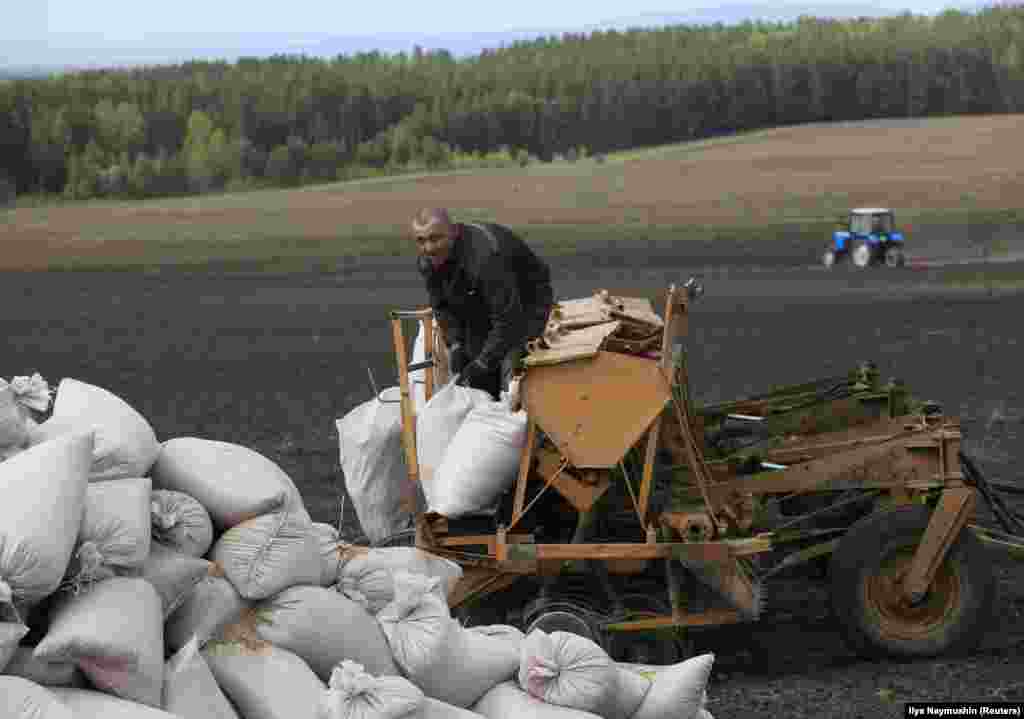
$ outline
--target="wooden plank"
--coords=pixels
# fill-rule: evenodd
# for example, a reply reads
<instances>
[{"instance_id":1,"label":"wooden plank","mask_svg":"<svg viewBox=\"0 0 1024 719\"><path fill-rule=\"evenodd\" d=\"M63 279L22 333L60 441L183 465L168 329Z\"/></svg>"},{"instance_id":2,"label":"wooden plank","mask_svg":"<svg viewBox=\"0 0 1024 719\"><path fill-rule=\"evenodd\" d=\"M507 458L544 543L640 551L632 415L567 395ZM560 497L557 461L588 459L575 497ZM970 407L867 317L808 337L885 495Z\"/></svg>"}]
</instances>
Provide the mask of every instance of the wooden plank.
<instances>
[{"instance_id":1,"label":"wooden plank","mask_svg":"<svg viewBox=\"0 0 1024 719\"><path fill-rule=\"evenodd\" d=\"M650 559L679 557L710 562L721 562L730 561L733 556L731 548L723 542L692 542L670 543L664 542L655 544L637 543L554 544L506 545L509 559L566 560L589 559L601 560L614 559Z\"/></svg>"},{"instance_id":2,"label":"wooden plank","mask_svg":"<svg viewBox=\"0 0 1024 719\"><path fill-rule=\"evenodd\" d=\"M743 622L744 620L741 614L733 610L719 609L711 609L700 613L684 614L677 618L669 615L624 622L613 623L602 625L605 630L614 632L645 631L674 627L690 627L713 626Z\"/></svg>"},{"instance_id":3,"label":"wooden plank","mask_svg":"<svg viewBox=\"0 0 1024 719\"><path fill-rule=\"evenodd\" d=\"M415 440L416 435L414 406L410 390L410 382L408 370L409 364L402 329L402 319L393 317L392 322L393 339L398 366L401 399L402 436L406 459L407 469L410 479L415 486L419 480L419 471L418 458Z\"/></svg>"},{"instance_id":4,"label":"wooden plank","mask_svg":"<svg viewBox=\"0 0 1024 719\"><path fill-rule=\"evenodd\" d=\"M653 471L659 439L661 432L662 415L659 414L655 419L649 431L645 453L642 477L638 500L638 513L641 526L646 526L646 521L653 478Z\"/></svg>"},{"instance_id":5,"label":"wooden plank","mask_svg":"<svg viewBox=\"0 0 1024 719\"><path fill-rule=\"evenodd\" d=\"M526 443L521 455L513 505L512 524L516 523L522 514L525 500L525 494L532 463L537 434L537 425L532 416L528 416L528 421Z\"/></svg>"},{"instance_id":6,"label":"wooden plank","mask_svg":"<svg viewBox=\"0 0 1024 719\"><path fill-rule=\"evenodd\" d=\"M551 313L551 323L567 327L582 327L611 320L609 307L603 303L595 296L582 298L558 301Z\"/></svg>"},{"instance_id":7,"label":"wooden plank","mask_svg":"<svg viewBox=\"0 0 1024 719\"><path fill-rule=\"evenodd\" d=\"M924 453L907 451L908 439L898 437L889 441L858 446L821 458L794 465L784 470L759 473L712 484L709 491L715 501L720 502L733 493L746 494L810 491L840 491L850 489L879 489L896 487L925 488L949 481L956 477L940 473L938 450L937 446L921 447L930 451ZM693 495L692 490L684 490Z\"/></svg>"},{"instance_id":8,"label":"wooden plank","mask_svg":"<svg viewBox=\"0 0 1024 719\"><path fill-rule=\"evenodd\" d=\"M642 526L646 526L646 521L653 478L653 471L658 443L661 433L662 414L658 414L650 429L645 454L642 477L638 500L638 507L639 519ZM666 377L670 376L671 366L671 343L674 338L674 332L677 328L675 313L676 295L674 286L670 290L666 299L666 303L659 364Z\"/></svg>"},{"instance_id":9,"label":"wooden plank","mask_svg":"<svg viewBox=\"0 0 1024 719\"><path fill-rule=\"evenodd\" d=\"M443 537L437 540L437 545L443 547L472 546L476 545L487 546L489 554L494 554L494 551L496 539L495 535L487 534L482 535L473 535L451 536ZM515 543L530 544L534 542L534 536L531 534L507 534L506 541L511 544Z\"/></svg>"},{"instance_id":10,"label":"wooden plank","mask_svg":"<svg viewBox=\"0 0 1024 719\"><path fill-rule=\"evenodd\" d=\"M547 366L595 356L608 338L612 334L619 328L619 322L614 321L559 334L549 332L544 338L547 348L534 345L529 346L529 353L523 360L524 366Z\"/></svg>"},{"instance_id":11,"label":"wooden plank","mask_svg":"<svg viewBox=\"0 0 1024 719\"><path fill-rule=\"evenodd\" d=\"M702 447L697 444L694 435L692 418L688 392L688 379L683 371L677 381L684 393L683 402L677 401L673 393L672 378L663 370L659 370L659 378L671 400L671 404L682 439L690 467L713 524L718 525L716 513L720 503L714 503L708 487L712 484L711 472L704 457ZM678 288L672 284L668 293L666 308L666 348L671 339L676 336L674 307L678 301ZM663 351L663 360L668 353ZM682 308L684 312L686 306L684 301Z\"/></svg>"},{"instance_id":12,"label":"wooden plank","mask_svg":"<svg viewBox=\"0 0 1024 719\"><path fill-rule=\"evenodd\" d=\"M903 595L912 602L925 594L949 548L974 511L976 500L976 489L964 487L956 489L948 489L944 491L916 550L908 572L903 579L902 587Z\"/></svg>"},{"instance_id":13,"label":"wooden plank","mask_svg":"<svg viewBox=\"0 0 1024 719\"><path fill-rule=\"evenodd\" d=\"M435 355L434 336L434 328L433 317L421 320L423 328L424 344L425 361L432 361ZM428 402L433 395L435 384L435 368L431 365L426 368L425 373L425 398Z\"/></svg>"}]
</instances>

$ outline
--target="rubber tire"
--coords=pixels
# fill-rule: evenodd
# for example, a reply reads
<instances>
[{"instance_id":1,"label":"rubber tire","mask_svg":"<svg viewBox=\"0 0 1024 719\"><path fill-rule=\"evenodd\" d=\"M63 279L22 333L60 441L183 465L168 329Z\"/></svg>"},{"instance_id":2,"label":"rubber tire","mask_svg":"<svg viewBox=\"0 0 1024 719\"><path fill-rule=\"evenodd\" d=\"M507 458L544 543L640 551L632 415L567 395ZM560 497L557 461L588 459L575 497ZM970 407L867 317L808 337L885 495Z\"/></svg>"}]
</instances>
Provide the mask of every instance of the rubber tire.
<instances>
[{"instance_id":1,"label":"rubber tire","mask_svg":"<svg viewBox=\"0 0 1024 719\"><path fill-rule=\"evenodd\" d=\"M985 622L990 618L996 597L996 582L990 558L973 532L965 527L950 548L936 575L937 583L945 575L957 591L940 618L929 628L916 631L917 636L900 638L881 626L883 619L867 596L885 557L899 551L912 553L918 544L931 517L931 509L922 505L909 505L873 513L854 524L843 537L832 557L830 565L832 610L851 649L862 656L873 658L913 659L966 652L976 647L982 636Z\"/></svg>"},{"instance_id":2,"label":"rubber tire","mask_svg":"<svg viewBox=\"0 0 1024 719\"><path fill-rule=\"evenodd\" d=\"M866 240L855 240L850 247L849 254L850 261L853 266L859 269L864 269L871 266L874 260L874 251ZM866 250L866 263L858 262L858 257L864 255Z\"/></svg>"},{"instance_id":3,"label":"rubber tire","mask_svg":"<svg viewBox=\"0 0 1024 719\"><path fill-rule=\"evenodd\" d=\"M905 257L902 251L902 249L896 246L891 246L886 249L884 258L886 266L892 268L903 267L905 264Z\"/></svg>"},{"instance_id":4,"label":"rubber tire","mask_svg":"<svg viewBox=\"0 0 1024 719\"><path fill-rule=\"evenodd\" d=\"M831 269L837 264L838 260L837 253L833 250L829 249L824 252L822 256L822 263L826 269Z\"/></svg>"}]
</instances>

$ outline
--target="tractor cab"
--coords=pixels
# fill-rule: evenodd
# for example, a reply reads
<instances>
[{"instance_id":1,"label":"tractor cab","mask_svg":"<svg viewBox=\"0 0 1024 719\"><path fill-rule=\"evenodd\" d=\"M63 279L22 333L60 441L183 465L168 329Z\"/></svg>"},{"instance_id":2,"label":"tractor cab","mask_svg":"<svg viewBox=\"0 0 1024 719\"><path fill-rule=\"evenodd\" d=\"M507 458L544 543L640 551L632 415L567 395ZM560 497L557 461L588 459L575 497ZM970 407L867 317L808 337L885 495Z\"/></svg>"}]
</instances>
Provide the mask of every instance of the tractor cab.
<instances>
[{"instance_id":1,"label":"tractor cab","mask_svg":"<svg viewBox=\"0 0 1024 719\"><path fill-rule=\"evenodd\" d=\"M883 208L858 208L852 210L841 224L841 228L833 232L832 240L823 256L823 264L828 268L847 258L856 268L864 268L884 262L887 266L896 267L903 266L905 259L903 252L903 233L896 229L894 214L891 210Z\"/></svg>"}]
</instances>

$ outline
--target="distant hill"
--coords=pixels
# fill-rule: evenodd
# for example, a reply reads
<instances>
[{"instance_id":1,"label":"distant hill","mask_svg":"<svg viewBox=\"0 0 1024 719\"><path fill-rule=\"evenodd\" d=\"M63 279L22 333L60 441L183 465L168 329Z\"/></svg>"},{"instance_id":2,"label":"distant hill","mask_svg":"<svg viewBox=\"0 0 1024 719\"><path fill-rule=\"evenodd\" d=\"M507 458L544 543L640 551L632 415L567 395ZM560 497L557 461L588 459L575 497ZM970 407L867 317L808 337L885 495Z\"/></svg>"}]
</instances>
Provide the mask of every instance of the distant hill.
<instances>
[{"instance_id":1,"label":"distant hill","mask_svg":"<svg viewBox=\"0 0 1024 719\"><path fill-rule=\"evenodd\" d=\"M337 35L322 32L301 34L268 33L154 34L141 46L120 45L98 46L95 37L59 36L46 48L46 67L9 67L0 70L0 78L40 76L54 71L100 67L124 67L180 63L190 60L223 60L232 62L241 57L266 57L277 54L286 54L328 57L376 51L389 54L412 51L417 45L426 50L445 49L458 58L476 55L486 49L495 49L523 41L569 33L586 33L601 30L663 27L669 25L739 24L745 21L788 22L803 16L844 18L893 16L904 12L879 2L768 4L737 3L691 10L683 13L649 13L625 16L587 25L572 27L539 27L497 31L428 33L393 32L368 35ZM946 5L967 12L976 11L986 4L976 0Z\"/></svg>"},{"instance_id":2,"label":"distant hill","mask_svg":"<svg viewBox=\"0 0 1024 719\"><path fill-rule=\"evenodd\" d=\"M53 72L52 69L29 67L26 68L12 67L10 68L0 68L0 81L6 81L24 79L33 79L47 76Z\"/></svg>"}]
</instances>

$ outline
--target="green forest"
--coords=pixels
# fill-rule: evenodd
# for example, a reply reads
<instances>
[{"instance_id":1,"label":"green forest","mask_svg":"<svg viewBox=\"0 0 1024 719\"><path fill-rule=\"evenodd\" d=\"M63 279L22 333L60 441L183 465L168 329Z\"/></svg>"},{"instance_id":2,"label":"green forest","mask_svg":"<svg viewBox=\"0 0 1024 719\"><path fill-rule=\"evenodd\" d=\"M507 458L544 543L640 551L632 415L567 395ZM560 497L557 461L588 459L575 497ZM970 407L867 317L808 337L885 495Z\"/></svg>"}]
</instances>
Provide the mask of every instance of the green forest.
<instances>
[{"instance_id":1,"label":"green forest","mask_svg":"<svg viewBox=\"0 0 1024 719\"><path fill-rule=\"evenodd\" d=\"M802 19L792 23L760 23L603 32L536 39L460 60L443 51L389 55L371 53L327 59L285 56L55 75L47 78L0 82L0 201L24 193L78 200L99 197L137 198L331 181L389 173L565 160L623 149L679 142L776 126L876 118L1020 112L1024 106L1024 6L1000 6L977 12L851 20Z\"/></svg>"}]
</instances>

